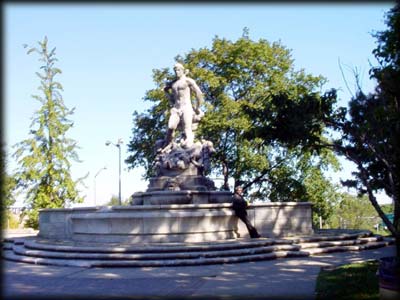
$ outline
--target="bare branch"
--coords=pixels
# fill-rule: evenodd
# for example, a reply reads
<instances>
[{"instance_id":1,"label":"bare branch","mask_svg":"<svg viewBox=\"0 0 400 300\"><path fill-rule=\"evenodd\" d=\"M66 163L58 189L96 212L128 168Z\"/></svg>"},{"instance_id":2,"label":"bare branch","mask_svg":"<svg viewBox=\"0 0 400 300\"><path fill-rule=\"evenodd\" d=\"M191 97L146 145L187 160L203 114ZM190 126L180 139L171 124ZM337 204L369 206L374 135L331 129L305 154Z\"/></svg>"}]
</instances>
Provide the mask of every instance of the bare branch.
<instances>
[{"instance_id":1,"label":"bare branch","mask_svg":"<svg viewBox=\"0 0 400 300\"><path fill-rule=\"evenodd\" d=\"M338 62L339 66L342 76L343 79L347 89L351 95L353 98L354 96L348 85L347 80L344 74L341 62L340 63L340 58L338 58Z\"/></svg>"}]
</instances>

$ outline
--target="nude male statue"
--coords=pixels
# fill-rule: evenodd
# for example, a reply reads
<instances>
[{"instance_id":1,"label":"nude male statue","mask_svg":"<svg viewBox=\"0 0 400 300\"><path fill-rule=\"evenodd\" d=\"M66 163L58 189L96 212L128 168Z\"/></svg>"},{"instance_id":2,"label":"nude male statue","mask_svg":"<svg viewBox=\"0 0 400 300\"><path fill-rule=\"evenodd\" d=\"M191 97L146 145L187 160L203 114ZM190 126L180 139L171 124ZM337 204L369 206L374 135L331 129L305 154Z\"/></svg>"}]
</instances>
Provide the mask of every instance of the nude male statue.
<instances>
[{"instance_id":1,"label":"nude male statue","mask_svg":"<svg viewBox=\"0 0 400 300\"><path fill-rule=\"evenodd\" d=\"M170 102L173 106L170 112L170 117L168 123L168 128L165 146L171 145L175 131L179 125L182 125L185 138L181 145L186 148L192 147L194 140L194 135L192 125L200 120L204 113L200 110L200 106L204 101L202 92L194 80L186 76L188 72L179 62L174 67L174 71L176 76L175 80L167 84L164 90L168 97ZM194 107L192 106L191 97L191 91L193 91L196 97L196 103Z\"/></svg>"}]
</instances>

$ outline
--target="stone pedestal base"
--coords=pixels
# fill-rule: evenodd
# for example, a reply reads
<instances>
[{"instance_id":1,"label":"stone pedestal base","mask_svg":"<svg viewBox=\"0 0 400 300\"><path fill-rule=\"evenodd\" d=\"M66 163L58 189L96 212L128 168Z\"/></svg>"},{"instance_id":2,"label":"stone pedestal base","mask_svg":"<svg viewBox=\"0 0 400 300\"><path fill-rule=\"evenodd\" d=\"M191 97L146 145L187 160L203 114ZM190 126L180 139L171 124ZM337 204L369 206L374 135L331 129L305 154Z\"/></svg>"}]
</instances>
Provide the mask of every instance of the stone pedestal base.
<instances>
[{"instance_id":1,"label":"stone pedestal base","mask_svg":"<svg viewBox=\"0 0 400 300\"><path fill-rule=\"evenodd\" d=\"M183 175L178 175L174 177L168 176L164 176L154 177L150 178L148 187L147 192L166 190L174 190L172 189L168 189L169 186L177 188L177 190L187 190L202 191L215 190L214 182L206 177L205 176L189 175L191 176Z\"/></svg>"},{"instance_id":2,"label":"stone pedestal base","mask_svg":"<svg viewBox=\"0 0 400 300\"><path fill-rule=\"evenodd\" d=\"M40 238L107 243L138 243L209 242L230 239L234 239L238 237L249 237L245 225L236 217L229 203L215 204L161 205L119 206L113 207L62 209L45 209L40 211L39 220ZM296 235L307 235L312 233L311 212L311 203L267 203L250 205L248 211L249 219L257 229L260 234L265 237L270 237Z\"/></svg>"},{"instance_id":3,"label":"stone pedestal base","mask_svg":"<svg viewBox=\"0 0 400 300\"><path fill-rule=\"evenodd\" d=\"M180 191L156 191L148 192L140 193L142 192L134 193L132 196L131 205L159 205L182 204L197 204L220 203L230 203L232 198L231 192L227 191L205 191L184 190Z\"/></svg>"}]
</instances>

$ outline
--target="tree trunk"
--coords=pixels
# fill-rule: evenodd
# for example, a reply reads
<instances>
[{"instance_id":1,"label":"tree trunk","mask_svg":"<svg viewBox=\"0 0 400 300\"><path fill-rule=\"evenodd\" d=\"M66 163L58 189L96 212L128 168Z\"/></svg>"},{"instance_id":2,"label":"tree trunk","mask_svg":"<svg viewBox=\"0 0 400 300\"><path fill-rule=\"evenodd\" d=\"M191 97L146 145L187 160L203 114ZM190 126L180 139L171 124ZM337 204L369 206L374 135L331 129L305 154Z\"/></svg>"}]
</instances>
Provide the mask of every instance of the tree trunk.
<instances>
[{"instance_id":1,"label":"tree trunk","mask_svg":"<svg viewBox=\"0 0 400 300\"><path fill-rule=\"evenodd\" d=\"M396 249L396 256L400 258L400 239L399 220L398 222L399 214L399 205L397 195L391 195L394 203L394 220L393 225L382 210L376 199L374 195L371 187L367 179L366 170L358 163L358 167L360 171L360 178L364 186L366 187L369 199L371 203L395 239Z\"/></svg>"},{"instance_id":2,"label":"tree trunk","mask_svg":"<svg viewBox=\"0 0 400 300\"><path fill-rule=\"evenodd\" d=\"M396 233L395 238L396 246L397 256L400 262L400 259L400 214L400 197L399 193L397 193L394 197L393 202L394 200L394 225ZM398 190L395 192L399 192L399 190Z\"/></svg>"}]
</instances>

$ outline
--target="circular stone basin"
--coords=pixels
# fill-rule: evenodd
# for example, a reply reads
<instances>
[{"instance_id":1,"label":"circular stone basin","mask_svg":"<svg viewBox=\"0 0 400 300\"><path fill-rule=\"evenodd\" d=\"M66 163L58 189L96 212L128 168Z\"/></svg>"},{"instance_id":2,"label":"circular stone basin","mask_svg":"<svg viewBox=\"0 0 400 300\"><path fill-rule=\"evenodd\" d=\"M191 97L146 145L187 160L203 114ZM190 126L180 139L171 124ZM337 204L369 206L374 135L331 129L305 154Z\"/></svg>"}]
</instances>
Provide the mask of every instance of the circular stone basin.
<instances>
[{"instance_id":1,"label":"circular stone basin","mask_svg":"<svg viewBox=\"0 0 400 300\"><path fill-rule=\"evenodd\" d=\"M230 203L210 203L203 204L143 205L130 206L96 207L60 209L42 209L39 214L39 236L48 239L110 243L135 243L200 242L216 241L249 236L246 227L235 215ZM304 203L286 202L284 203L273 203L251 204L248 209L248 218L262 236L267 237L290 235L305 235L313 233L311 218L311 203Z\"/></svg>"}]
</instances>

